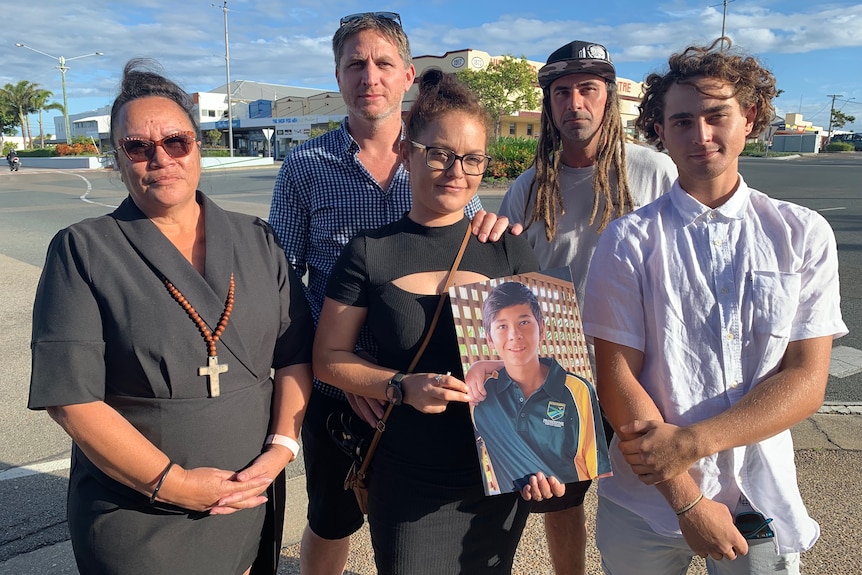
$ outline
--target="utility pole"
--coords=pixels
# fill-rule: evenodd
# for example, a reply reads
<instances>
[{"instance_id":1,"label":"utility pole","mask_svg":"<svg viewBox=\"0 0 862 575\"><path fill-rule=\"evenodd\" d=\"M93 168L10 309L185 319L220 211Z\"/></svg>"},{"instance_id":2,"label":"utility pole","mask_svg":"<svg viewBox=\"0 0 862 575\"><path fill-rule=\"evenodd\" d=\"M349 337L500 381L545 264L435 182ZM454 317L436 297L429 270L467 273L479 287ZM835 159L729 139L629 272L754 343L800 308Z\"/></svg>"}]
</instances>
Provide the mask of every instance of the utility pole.
<instances>
[{"instance_id":1,"label":"utility pole","mask_svg":"<svg viewBox=\"0 0 862 575\"><path fill-rule=\"evenodd\" d=\"M844 97L841 95L834 94L826 96L832 98L829 121L827 133L827 145L831 142L832 138L832 134L833 118L835 107L835 99Z\"/></svg>"},{"instance_id":2,"label":"utility pole","mask_svg":"<svg viewBox=\"0 0 862 575\"><path fill-rule=\"evenodd\" d=\"M231 90L230 79L230 61L229 52L228 29L228 13L227 0L223 0L224 29L225 47L226 77L226 90L227 100L228 122L228 129L230 157L234 157L233 136L232 122L233 118L232 113ZM214 3L212 7L217 7Z\"/></svg>"},{"instance_id":3,"label":"utility pole","mask_svg":"<svg viewBox=\"0 0 862 575\"><path fill-rule=\"evenodd\" d=\"M63 102L63 109L65 133L65 141L67 144L71 142L71 135L67 96L66 85L66 72L70 69L66 64L67 61L74 60L91 56L102 56L103 52L96 52L68 58L61 56L54 56L22 43L16 43L15 46L28 49L32 51L49 57L58 61L58 66L55 67L61 72L61 79Z\"/></svg>"},{"instance_id":4,"label":"utility pole","mask_svg":"<svg viewBox=\"0 0 862 575\"><path fill-rule=\"evenodd\" d=\"M723 6L722 26L721 31L721 35L720 37L724 38L725 36L726 21L727 11L727 7L728 3L736 1L734 0L723 0L722 4ZM726 42L722 39L722 49L724 49ZM712 6L719 6L717 4Z\"/></svg>"}]
</instances>

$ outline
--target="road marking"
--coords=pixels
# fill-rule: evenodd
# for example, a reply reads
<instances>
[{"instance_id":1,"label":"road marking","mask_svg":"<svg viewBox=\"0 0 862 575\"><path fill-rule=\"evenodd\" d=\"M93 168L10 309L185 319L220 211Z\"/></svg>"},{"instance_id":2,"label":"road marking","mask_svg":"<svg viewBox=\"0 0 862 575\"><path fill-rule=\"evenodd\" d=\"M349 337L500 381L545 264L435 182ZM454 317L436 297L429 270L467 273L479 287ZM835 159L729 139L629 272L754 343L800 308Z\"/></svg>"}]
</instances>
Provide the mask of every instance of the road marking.
<instances>
[{"instance_id":1,"label":"road marking","mask_svg":"<svg viewBox=\"0 0 862 575\"><path fill-rule=\"evenodd\" d=\"M857 349L846 346L838 346L833 348L830 363L829 374L839 378L844 378L862 372L862 350Z\"/></svg>"},{"instance_id":2,"label":"road marking","mask_svg":"<svg viewBox=\"0 0 862 575\"><path fill-rule=\"evenodd\" d=\"M87 187L87 191L82 195L78 198L83 201L91 204L98 205L109 208L115 209L119 206L106 204L88 199L87 196L91 193L92 189L92 185L90 181L85 177L79 174L77 174L72 172L62 171L58 173L63 173L75 176L81 178L85 182Z\"/></svg>"},{"instance_id":3,"label":"road marking","mask_svg":"<svg viewBox=\"0 0 862 575\"><path fill-rule=\"evenodd\" d=\"M817 210L818 212L835 211L848 209L845 207L834 207L832 208L825 208Z\"/></svg>"},{"instance_id":4,"label":"road marking","mask_svg":"<svg viewBox=\"0 0 862 575\"><path fill-rule=\"evenodd\" d=\"M0 472L0 481L16 479L33 475L49 473L69 469L70 467L70 458L65 459L50 461L36 464L10 468Z\"/></svg>"}]
</instances>

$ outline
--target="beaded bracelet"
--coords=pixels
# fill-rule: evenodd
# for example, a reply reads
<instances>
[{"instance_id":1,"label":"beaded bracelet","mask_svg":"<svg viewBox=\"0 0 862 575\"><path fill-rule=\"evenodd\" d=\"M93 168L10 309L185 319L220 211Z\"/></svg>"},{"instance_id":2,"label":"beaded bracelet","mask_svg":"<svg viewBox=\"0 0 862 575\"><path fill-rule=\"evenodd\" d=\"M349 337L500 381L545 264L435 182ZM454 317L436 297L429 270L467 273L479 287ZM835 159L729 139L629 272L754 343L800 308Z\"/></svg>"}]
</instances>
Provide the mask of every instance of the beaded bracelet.
<instances>
[{"instance_id":1,"label":"beaded bracelet","mask_svg":"<svg viewBox=\"0 0 862 575\"><path fill-rule=\"evenodd\" d=\"M700 493L692 502L686 505L682 508L678 510L675 510L675 514L679 517L696 506L704 497L703 493Z\"/></svg>"},{"instance_id":2,"label":"beaded bracelet","mask_svg":"<svg viewBox=\"0 0 862 575\"><path fill-rule=\"evenodd\" d=\"M152 494L149 499L149 504L153 505L156 500L157 495L164 482L166 477L167 477L168 473L175 464L173 461L169 461L169 463L158 481Z\"/></svg>"}]
</instances>

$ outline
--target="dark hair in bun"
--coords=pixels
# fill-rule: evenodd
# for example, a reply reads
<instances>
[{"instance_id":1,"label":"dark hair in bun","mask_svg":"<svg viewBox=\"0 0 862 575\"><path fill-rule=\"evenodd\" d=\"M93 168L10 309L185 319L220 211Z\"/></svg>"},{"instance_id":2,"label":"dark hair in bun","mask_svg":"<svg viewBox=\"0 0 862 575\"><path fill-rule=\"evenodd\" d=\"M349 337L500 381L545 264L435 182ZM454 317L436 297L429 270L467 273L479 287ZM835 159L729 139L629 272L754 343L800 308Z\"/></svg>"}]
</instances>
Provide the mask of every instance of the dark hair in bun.
<instances>
[{"instance_id":1,"label":"dark hair in bun","mask_svg":"<svg viewBox=\"0 0 862 575\"><path fill-rule=\"evenodd\" d=\"M416 140L429 124L439 120L444 115L451 112L461 112L472 116L481 122L487 130L491 122L491 117L479 101L475 93L452 74L446 74L437 69L432 69L425 72L419 80L419 94L412 106L406 121L406 129L408 138Z\"/></svg>"}]
</instances>

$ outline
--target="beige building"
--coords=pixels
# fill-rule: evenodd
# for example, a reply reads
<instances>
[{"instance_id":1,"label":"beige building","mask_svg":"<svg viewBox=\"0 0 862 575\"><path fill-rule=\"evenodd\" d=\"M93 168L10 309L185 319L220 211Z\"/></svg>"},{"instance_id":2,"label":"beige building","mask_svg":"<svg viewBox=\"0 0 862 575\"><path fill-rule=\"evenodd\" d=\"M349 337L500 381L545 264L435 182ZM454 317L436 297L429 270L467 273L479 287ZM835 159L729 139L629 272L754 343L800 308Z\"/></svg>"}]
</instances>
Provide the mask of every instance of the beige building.
<instances>
[{"instance_id":1,"label":"beige building","mask_svg":"<svg viewBox=\"0 0 862 575\"><path fill-rule=\"evenodd\" d=\"M323 92L310 96L290 96L276 100L273 110L273 117L298 116L344 116L348 113L339 92ZM482 50L464 49L456 51L447 52L441 56L425 55L414 57L413 61L417 74L417 78L430 69L438 69L445 73L454 73L464 70L484 70L490 63L500 61L504 56L493 56ZM540 126L540 109L521 111L514 115L501 117L501 137L538 137ZM629 133L633 135L633 124L638 114L638 105L642 92L642 83L619 77L617 83L620 98L621 112L623 123ZM407 113L417 97L418 86L414 85L405 96L402 111ZM543 66L544 62L528 61L538 75L538 70ZM541 90L536 83L536 91Z\"/></svg>"}]
</instances>

